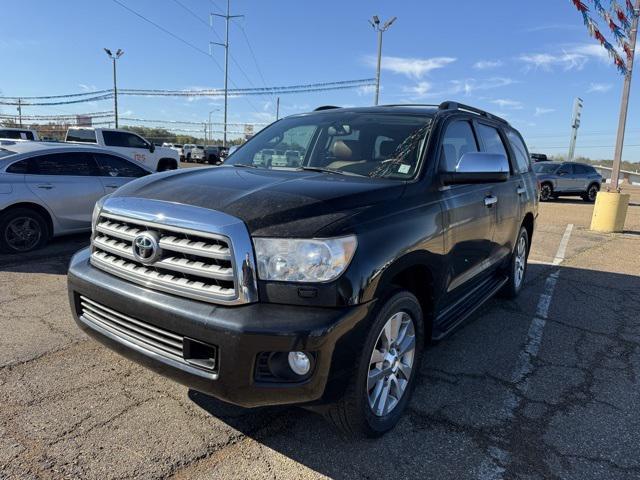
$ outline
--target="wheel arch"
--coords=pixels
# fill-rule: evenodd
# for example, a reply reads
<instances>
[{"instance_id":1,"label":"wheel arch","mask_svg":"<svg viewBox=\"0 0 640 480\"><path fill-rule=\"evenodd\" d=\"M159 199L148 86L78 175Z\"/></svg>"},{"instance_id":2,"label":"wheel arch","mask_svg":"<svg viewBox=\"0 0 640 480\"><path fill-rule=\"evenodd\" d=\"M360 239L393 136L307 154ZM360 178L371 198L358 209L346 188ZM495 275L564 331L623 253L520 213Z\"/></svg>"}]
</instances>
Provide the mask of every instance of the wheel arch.
<instances>
[{"instance_id":1,"label":"wheel arch","mask_svg":"<svg viewBox=\"0 0 640 480\"><path fill-rule=\"evenodd\" d=\"M54 233L54 227L53 218L50 212L46 208L39 204L31 202L18 202L7 207L2 210L0 214L5 214L3 213L9 212L18 208L24 208L33 210L37 212L42 215L45 220L47 224L48 234L48 238L53 237Z\"/></svg>"},{"instance_id":2,"label":"wheel arch","mask_svg":"<svg viewBox=\"0 0 640 480\"><path fill-rule=\"evenodd\" d=\"M166 157L162 157L164 158L159 159L156 170L158 171L169 170L173 170L178 168L178 163L174 158ZM169 168L163 168L166 164Z\"/></svg>"},{"instance_id":3,"label":"wheel arch","mask_svg":"<svg viewBox=\"0 0 640 480\"><path fill-rule=\"evenodd\" d=\"M521 226L526 228L529 239L529 243L528 247L530 251L534 230L535 225L535 221L534 216L532 212L527 212L522 222Z\"/></svg>"}]
</instances>

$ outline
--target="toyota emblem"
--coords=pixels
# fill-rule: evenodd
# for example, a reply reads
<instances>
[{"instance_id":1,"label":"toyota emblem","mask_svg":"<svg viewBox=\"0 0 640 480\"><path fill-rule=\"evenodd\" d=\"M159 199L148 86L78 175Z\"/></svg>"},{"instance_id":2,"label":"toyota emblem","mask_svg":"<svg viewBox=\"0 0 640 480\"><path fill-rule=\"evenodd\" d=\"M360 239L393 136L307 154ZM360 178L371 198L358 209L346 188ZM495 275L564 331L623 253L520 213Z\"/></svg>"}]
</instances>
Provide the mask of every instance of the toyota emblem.
<instances>
[{"instance_id":1,"label":"toyota emblem","mask_svg":"<svg viewBox=\"0 0 640 480\"><path fill-rule=\"evenodd\" d=\"M134 239L132 247L134 256L140 263L147 264L153 263L161 256L161 250L159 246L159 237L157 233L149 231L147 231L137 235Z\"/></svg>"}]
</instances>

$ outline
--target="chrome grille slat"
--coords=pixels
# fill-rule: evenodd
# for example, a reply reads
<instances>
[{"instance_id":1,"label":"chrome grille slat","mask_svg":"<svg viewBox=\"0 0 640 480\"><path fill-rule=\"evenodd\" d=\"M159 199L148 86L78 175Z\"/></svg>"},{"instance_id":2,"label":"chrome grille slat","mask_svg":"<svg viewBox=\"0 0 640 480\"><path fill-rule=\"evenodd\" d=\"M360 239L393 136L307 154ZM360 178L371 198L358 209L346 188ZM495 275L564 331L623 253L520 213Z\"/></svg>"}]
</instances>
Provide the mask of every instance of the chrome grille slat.
<instances>
[{"instance_id":1,"label":"chrome grille slat","mask_svg":"<svg viewBox=\"0 0 640 480\"><path fill-rule=\"evenodd\" d=\"M182 342L172 341L173 345L166 343L166 339L159 340L156 332L161 330L153 327L156 331L152 330L150 325L135 320L130 317L120 314L119 316L120 320L116 321L114 315L107 314L99 308L93 307L89 304L90 300L83 296L80 296L81 315L86 319L104 328L121 337L133 339L135 341L143 344L147 347L152 349L159 350L162 354L171 356L184 362ZM183 338L169 332L162 332L165 334L171 334L181 339ZM96 302L90 302L95 306Z\"/></svg>"},{"instance_id":2,"label":"chrome grille slat","mask_svg":"<svg viewBox=\"0 0 640 480\"><path fill-rule=\"evenodd\" d=\"M213 303L232 303L239 296L230 239L222 235L206 232L190 231L168 225L157 225L138 219L104 213L98 219L92 241L93 250L90 263L109 273L146 287L186 297ZM133 244L136 236L147 231L155 232L160 249L158 258L151 263L144 263L134 255Z\"/></svg>"}]
</instances>

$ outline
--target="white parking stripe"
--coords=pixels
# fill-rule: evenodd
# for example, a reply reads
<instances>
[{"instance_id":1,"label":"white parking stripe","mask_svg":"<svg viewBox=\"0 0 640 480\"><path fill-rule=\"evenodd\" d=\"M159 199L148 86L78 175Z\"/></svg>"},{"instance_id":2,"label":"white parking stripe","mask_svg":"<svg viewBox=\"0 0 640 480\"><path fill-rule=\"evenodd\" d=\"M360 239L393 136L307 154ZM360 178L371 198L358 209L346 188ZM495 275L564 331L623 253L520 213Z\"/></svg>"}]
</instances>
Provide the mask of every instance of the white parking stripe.
<instances>
[{"instance_id":1,"label":"white parking stripe","mask_svg":"<svg viewBox=\"0 0 640 480\"><path fill-rule=\"evenodd\" d=\"M566 228L565 232L562 238L557 252L555 257L553 261L553 265L559 265L564 259L569 238L573 229L574 225L569 223Z\"/></svg>"},{"instance_id":2,"label":"white parking stripe","mask_svg":"<svg viewBox=\"0 0 640 480\"><path fill-rule=\"evenodd\" d=\"M536 313L529 328L524 346L519 354L517 363L512 374L512 382L518 391L519 395L512 394L504 401L504 408L509 419L514 417L516 409L520 406L523 396L527 393L529 386L529 376L533 369L533 362L538 353L541 344L546 321L560 271L556 270L546 278L544 290L539 298L536 309ZM494 445L488 448L489 457L482 462L478 474L479 480L501 480L510 460L508 452ZM567 246L573 229L573 224L568 224L557 251L553 263L556 267L564 260Z\"/></svg>"}]
</instances>

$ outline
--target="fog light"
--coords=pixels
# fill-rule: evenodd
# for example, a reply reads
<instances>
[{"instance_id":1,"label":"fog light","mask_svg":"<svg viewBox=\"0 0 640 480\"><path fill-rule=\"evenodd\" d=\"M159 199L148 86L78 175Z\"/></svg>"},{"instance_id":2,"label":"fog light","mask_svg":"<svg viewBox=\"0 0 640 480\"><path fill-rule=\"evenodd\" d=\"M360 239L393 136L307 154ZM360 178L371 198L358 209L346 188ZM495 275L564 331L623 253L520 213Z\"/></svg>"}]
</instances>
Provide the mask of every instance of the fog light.
<instances>
[{"instance_id":1,"label":"fog light","mask_svg":"<svg viewBox=\"0 0 640 480\"><path fill-rule=\"evenodd\" d=\"M303 376L309 373L311 365L308 355L303 352L298 351L296 352L290 352L288 355L288 362L291 369L294 373L298 375Z\"/></svg>"}]
</instances>

